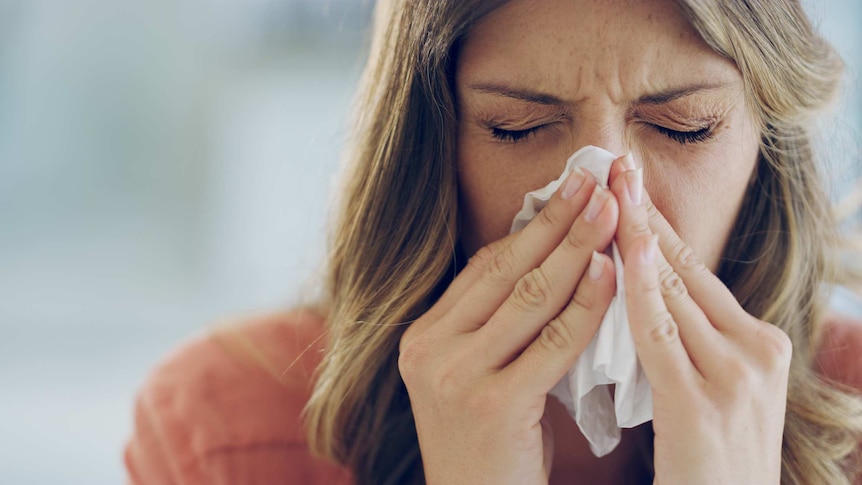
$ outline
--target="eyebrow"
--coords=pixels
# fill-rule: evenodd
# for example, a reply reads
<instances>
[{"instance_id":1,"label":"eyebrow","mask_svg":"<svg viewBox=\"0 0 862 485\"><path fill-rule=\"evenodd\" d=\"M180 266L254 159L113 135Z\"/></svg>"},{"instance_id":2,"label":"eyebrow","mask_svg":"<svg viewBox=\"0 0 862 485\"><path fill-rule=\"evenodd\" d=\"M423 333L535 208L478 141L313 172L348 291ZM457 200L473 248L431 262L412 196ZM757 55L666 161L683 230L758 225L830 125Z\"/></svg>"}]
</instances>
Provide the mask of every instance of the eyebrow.
<instances>
[{"instance_id":1,"label":"eyebrow","mask_svg":"<svg viewBox=\"0 0 862 485\"><path fill-rule=\"evenodd\" d=\"M492 83L470 84L470 89L483 93L496 95L548 106L564 106L572 104L554 95L529 89ZM697 84L668 90L642 96L637 100L636 104L660 105L692 94L719 89L726 87L730 83L714 83L712 84Z\"/></svg>"},{"instance_id":2,"label":"eyebrow","mask_svg":"<svg viewBox=\"0 0 862 485\"><path fill-rule=\"evenodd\" d=\"M488 83L470 84L470 89L483 93L496 95L520 100L536 104L551 106L562 106L570 104L556 96L550 94L523 88L509 86L502 84Z\"/></svg>"},{"instance_id":3,"label":"eyebrow","mask_svg":"<svg viewBox=\"0 0 862 485\"><path fill-rule=\"evenodd\" d=\"M676 99L700 92L716 90L727 87L730 83L714 83L712 84L699 84L678 88L668 90L652 94L645 95L639 98L637 104L643 104L658 105L667 103Z\"/></svg>"}]
</instances>

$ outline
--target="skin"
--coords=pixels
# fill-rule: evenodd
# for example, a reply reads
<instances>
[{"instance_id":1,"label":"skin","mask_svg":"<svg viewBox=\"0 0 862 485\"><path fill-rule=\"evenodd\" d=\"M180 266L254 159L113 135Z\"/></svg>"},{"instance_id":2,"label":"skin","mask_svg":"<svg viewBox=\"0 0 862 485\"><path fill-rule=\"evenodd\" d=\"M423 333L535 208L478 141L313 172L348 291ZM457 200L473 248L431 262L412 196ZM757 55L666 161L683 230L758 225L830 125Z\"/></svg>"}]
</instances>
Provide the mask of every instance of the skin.
<instances>
[{"instance_id":1,"label":"skin","mask_svg":"<svg viewBox=\"0 0 862 485\"><path fill-rule=\"evenodd\" d=\"M791 349L789 339L780 330L745 313L728 290L713 274L756 163L758 134L744 99L742 80L734 65L708 48L669 1L546 0L511 2L486 17L470 32L458 59L456 78L460 123L458 160L462 216L461 245L474 257L436 304L406 330L400 346L399 368L411 398L427 483L631 483L635 461L629 431L616 451L601 461L592 456L574 423L547 394L591 341L615 290L613 262L600 252L616 239L623 256L630 324L640 361L653 387L656 484L778 484L782 434ZM610 190L597 189L593 177L574 172L535 220L519 233L507 235L524 194L559 176L568 155L589 143L619 154L632 153L613 162ZM494 138L495 130L525 130L544 127L516 142ZM710 129L710 136L682 144L666 131L687 132Z\"/></svg>"},{"instance_id":2,"label":"skin","mask_svg":"<svg viewBox=\"0 0 862 485\"><path fill-rule=\"evenodd\" d=\"M492 13L473 29L460 55L456 77L460 119L459 154L459 179L461 191L462 243L468 254L508 233L511 221L523 202L523 195L558 177L569 154L589 143L621 155L631 150L644 170L646 188L655 204L711 270L715 270L757 159L759 136L744 102L742 79L734 64L712 52L670 2L658 1L514 1ZM567 103L563 106L548 106L516 99L475 88L496 85L548 94ZM714 136L706 142L681 144L658 132L653 125L686 132L715 124ZM659 104L637 103L641 98L684 87L723 85ZM518 143L502 142L491 136L490 123L511 131L547 125Z\"/></svg>"}]
</instances>

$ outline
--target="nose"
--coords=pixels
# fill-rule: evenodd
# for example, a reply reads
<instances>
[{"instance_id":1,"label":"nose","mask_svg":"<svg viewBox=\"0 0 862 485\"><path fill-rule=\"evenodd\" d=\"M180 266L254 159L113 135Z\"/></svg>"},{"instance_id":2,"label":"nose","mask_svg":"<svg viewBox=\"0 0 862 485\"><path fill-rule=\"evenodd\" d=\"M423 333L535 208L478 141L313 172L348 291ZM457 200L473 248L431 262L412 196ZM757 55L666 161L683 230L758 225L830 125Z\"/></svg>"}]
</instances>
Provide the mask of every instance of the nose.
<instances>
[{"instance_id":1,"label":"nose","mask_svg":"<svg viewBox=\"0 0 862 485\"><path fill-rule=\"evenodd\" d=\"M586 145L593 145L604 149L618 156L628 153L632 148L626 135L626 122L625 117L613 112L613 110L604 109L585 114L574 121L572 131L572 152Z\"/></svg>"}]
</instances>

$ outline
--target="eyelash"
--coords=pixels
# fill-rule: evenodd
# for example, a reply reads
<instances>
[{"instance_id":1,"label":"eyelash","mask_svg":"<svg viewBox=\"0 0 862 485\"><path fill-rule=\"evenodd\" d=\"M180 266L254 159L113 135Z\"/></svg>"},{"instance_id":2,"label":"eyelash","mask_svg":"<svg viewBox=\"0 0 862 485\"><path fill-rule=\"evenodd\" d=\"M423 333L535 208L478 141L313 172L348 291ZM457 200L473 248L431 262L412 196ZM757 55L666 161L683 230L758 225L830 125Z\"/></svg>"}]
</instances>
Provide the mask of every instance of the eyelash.
<instances>
[{"instance_id":1,"label":"eyelash","mask_svg":"<svg viewBox=\"0 0 862 485\"><path fill-rule=\"evenodd\" d=\"M651 125L661 134L683 145L690 143L697 143L705 141L713 137L714 133L712 127L708 127L693 131L681 131L673 130L657 125ZM518 143L527 139L548 125L541 125L524 130L506 130L495 127L491 127L491 133L492 137L500 141L508 143Z\"/></svg>"},{"instance_id":2,"label":"eyelash","mask_svg":"<svg viewBox=\"0 0 862 485\"><path fill-rule=\"evenodd\" d=\"M652 125L656 130L663 135L683 145L687 143L697 143L705 141L713 137L714 133L711 126L694 131L679 131L673 130L657 125Z\"/></svg>"},{"instance_id":3,"label":"eyelash","mask_svg":"<svg viewBox=\"0 0 862 485\"><path fill-rule=\"evenodd\" d=\"M494 138L503 142L513 143L517 143L526 139L537 132L548 125L540 125L535 127L524 130L506 130L495 127L491 127L491 133Z\"/></svg>"}]
</instances>

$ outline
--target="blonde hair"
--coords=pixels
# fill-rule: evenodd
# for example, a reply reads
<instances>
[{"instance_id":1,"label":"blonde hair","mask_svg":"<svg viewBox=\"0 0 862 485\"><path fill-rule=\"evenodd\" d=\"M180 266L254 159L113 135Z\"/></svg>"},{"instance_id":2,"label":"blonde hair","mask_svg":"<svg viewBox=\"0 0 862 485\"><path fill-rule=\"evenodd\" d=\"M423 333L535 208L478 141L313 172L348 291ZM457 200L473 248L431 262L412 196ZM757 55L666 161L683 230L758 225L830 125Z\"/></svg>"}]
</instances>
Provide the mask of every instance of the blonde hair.
<instances>
[{"instance_id":1,"label":"blonde hair","mask_svg":"<svg viewBox=\"0 0 862 485\"><path fill-rule=\"evenodd\" d=\"M325 301L329 342L306 413L310 444L315 452L350 467L358 484L424 483L422 465L409 400L397 367L398 344L405 327L434 303L465 262L458 244L458 211L455 148L457 119L452 83L458 47L473 24L504 1L454 0L379 1L370 56L361 81L343 187L330 240ZM853 459L862 431L862 402L855 396L821 380L811 368L819 337L823 281L837 281L836 232L809 142L808 122L833 97L843 66L833 49L813 31L798 1L679 1L679 6L706 42L717 52L735 61L744 78L748 103L759 121L762 135L760 157L754 179L733 230L718 273L747 311L782 328L791 337L795 349L790 379L783 451L782 484L850 484L857 468Z\"/></svg>"}]
</instances>

